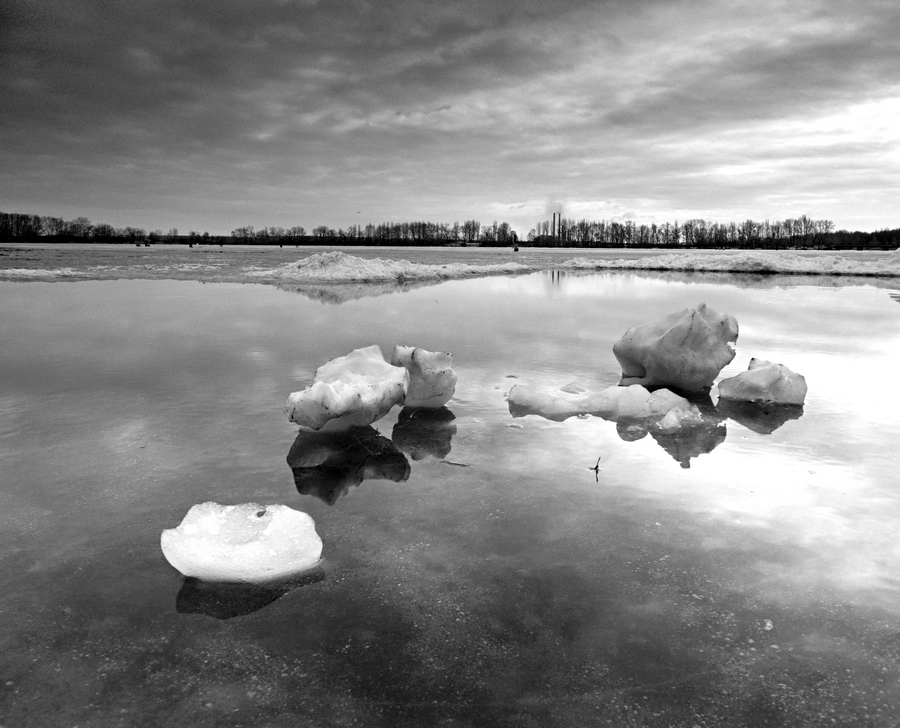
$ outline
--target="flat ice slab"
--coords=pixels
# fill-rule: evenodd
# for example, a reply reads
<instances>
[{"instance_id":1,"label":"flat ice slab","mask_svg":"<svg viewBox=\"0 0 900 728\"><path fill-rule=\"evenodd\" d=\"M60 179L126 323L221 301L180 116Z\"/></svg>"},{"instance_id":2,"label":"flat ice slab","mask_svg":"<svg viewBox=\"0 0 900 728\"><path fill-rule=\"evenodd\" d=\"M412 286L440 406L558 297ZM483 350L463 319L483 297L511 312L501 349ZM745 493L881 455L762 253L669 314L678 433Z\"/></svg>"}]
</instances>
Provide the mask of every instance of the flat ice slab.
<instances>
[{"instance_id":1,"label":"flat ice slab","mask_svg":"<svg viewBox=\"0 0 900 728\"><path fill-rule=\"evenodd\" d=\"M322 544L311 516L283 505L261 505L254 503L229 505L208 502L192 506L178 527L162 531L161 547L166 560L184 576L212 582L263 583L292 577L316 566L321 558Z\"/></svg>"}]
</instances>

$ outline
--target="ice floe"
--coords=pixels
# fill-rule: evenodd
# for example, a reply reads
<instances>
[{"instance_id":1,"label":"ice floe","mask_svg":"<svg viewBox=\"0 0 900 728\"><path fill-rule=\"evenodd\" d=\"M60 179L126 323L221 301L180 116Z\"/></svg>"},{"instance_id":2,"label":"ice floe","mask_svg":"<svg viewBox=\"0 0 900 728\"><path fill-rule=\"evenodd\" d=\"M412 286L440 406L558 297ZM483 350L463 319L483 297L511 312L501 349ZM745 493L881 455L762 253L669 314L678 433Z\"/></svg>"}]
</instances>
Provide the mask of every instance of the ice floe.
<instances>
[{"instance_id":1,"label":"ice floe","mask_svg":"<svg viewBox=\"0 0 900 728\"><path fill-rule=\"evenodd\" d=\"M747 371L742 372L736 376L718 382L719 399L726 400L785 405L803 405L807 392L807 385L804 377L785 366L752 357Z\"/></svg>"},{"instance_id":2,"label":"ice floe","mask_svg":"<svg viewBox=\"0 0 900 728\"><path fill-rule=\"evenodd\" d=\"M626 421L651 421L668 432L700 418L699 410L686 399L666 389L660 389L652 393L640 384L628 386L613 386L598 392L569 393L562 389L557 392L540 392L525 385L517 384L511 388L507 399L510 412L514 417L535 414L550 420L561 421L577 415L594 415L613 422Z\"/></svg>"},{"instance_id":3,"label":"ice floe","mask_svg":"<svg viewBox=\"0 0 900 728\"><path fill-rule=\"evenodd\" d=\"M452 355L448 352L433 352L421 348L397 345L393 351L390 364L396 367L404 367L409 373L410 379L404 405L411 408L439 408L446 404L454 394L458 378L452 367Z\"/></svg>"},{"instance_id":4,"label":"ice floe","mask_svg":"<svg viewBox=\"0 0 900 728\"><path fill-rule=\"evenodd\" d=\"M291 393L286 402L284 410L290 421L312 430L319 430L326 426L331 430L368 425L384 416L394 405L403 404L409 384L409 374L405 368L394 366L385 361L379 345L355 349L347 355L333 359L317 369L313 383L304 390Z\"/></svg>"},{"instance_id":5,"label":"ice floe","mask_svg":"<svg viewBox=\"0 0 900 728\"><path fill-rule=\"evenodd\" d=\"M671 387L686 391L698 391L709 388L724 366L731 362L735 355L734 344L738 336L738 323L730 314L719 314L701 303L696 307L668 314L628 330L613 347L613 352L622 367L621 385L640 384L650 387Z\"/></svg>"},{"instance_id":6,"label":"ice floe","mask_svg":"<svg viewBox=\"0 0 900 728\"><path fill-rule=\"evenodd\" d=\"M320 562L322 542L316 531L313 519L307 514L282 505L261 505L254 503L229 505L208 502L192 506L178 527L162 531L160 543L164 556L171 565L185 576L212 582L233 582L262 583L289 578L314 567Z\"/></svg>"},{"instance_id":7,"label":"ice floe","mask_svg":"<svg viewBox=\"0 0 900 728\"><path fill-rule=\"evenodd\" d=\"M638 258L601 259L573 258L555 267L582 270L618 269L625 270L658 270L766 274L843 275L850 276L900 276L900 256L893 252L879 260L856 260L838 255L822 254L804 255L782 251L746 251L724 254L697 251L683 252Z\"/></svg>"}]
</instances>

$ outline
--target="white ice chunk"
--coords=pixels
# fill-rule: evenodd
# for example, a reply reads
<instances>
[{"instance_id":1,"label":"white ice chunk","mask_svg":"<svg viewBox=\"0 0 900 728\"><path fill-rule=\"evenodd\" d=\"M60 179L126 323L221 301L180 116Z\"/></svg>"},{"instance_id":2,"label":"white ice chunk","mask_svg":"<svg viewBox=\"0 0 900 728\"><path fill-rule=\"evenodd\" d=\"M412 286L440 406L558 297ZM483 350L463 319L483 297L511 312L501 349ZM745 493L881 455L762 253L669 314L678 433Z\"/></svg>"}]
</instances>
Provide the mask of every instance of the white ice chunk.
<instances>
[{"instance_id":1,"label":"white ice chunk","mask_svg":"<svg viewBox=\"0 0 900 728\"><path fill-rule=\"evenodd\" d=\"M733 377L721 381L718 385L720 399L758 403L769 403L785 405L803 405L807 391L807 385L804 377L794 372L784 365L752 358L748 370Z\"/></svg>"},{"instance_id":2,"label":"white ice chunk","mask_svg":"<svg viewBox=\"0 0 900 728\"><path fill-rule=\"evenodd\" d=\"M313 519L307 514L282 505L261 505L250 503L229 506L207 501L192 507L177 528L164 530L161 535L161 547L166 560L185 576L213 582L235 582L260 583L287 578L316 566L321 558L322 542L316 531Z\"/></svg>"},{"instance_id":3,"label":"white ice chunk","mask_svg":"<svg viewBox=\"0 0 900 728\"><path fill-rule=\"evenodd\" d=\"M392 366L384 360L380 347L373 345L352 351L346 356L333 359L317 369L313 382L307 389L289 394L284 410L290 421L312 430L319 430L327 425L329 430L368 425L384 416L394 405L403 404L409 384L409 374L405 368Z\"/></svg>"},{"instance_id":4,"label":"white ice chunk","mask_svg":"<svg viewBox=\"0 0 900 728\"><path fill-rule=\"evenodd\" d=\"M521 416L529 414L536 414L550 420L559 421L581 414L593 413L594 401L591 394L565 392L555 393L539 392L525 385L517 384L512 387L507 398L510 411L514 416Z\"/></svg>"},{"instance_id":5,"label":"white ice chunk","mask_svg":"<svg viewBox=\"0 0 900 728\"><path fill-rule=\"evenodd\" d=\"M656 431L667 434L671 434L688 428L703 424L704 420L698 408L685 400L683 404L679 403L672 406L664 415L661 419L657 421L655 427Z\"/></svg>"},{"instance_id":6,"label":"white ice chunk","mask_svg":"<svg viewBox=\"0 0 900 728\"><path fill-rule=\"evenodd\" d=\"M698 391L710 387L718 374L735 356L733 345L738 335L738 323L729 314L719 314L702 304L667 315L628 330L612 349L622 368L621 385L640 384L649 387L672 387L686 391Z\"/></svg>"},{"instance_id":7,"label":"white ice chunk","mask_svg":"<svg viewBox=\"0 0 900 728\"><path fill-rule=\"evenodd\" d=\"M558 393L539 392L524 385L517 384L509 391L508 402L511 412L516 416L536 414L550 420L561 421L573 416L591 414L613 422L624 421L651 423L661 422L670 413L675 413L666 422L666 432L684 423L691 424L699 420L700 414L697 407L684 398L666 389L658 390L652 393L640 385L610 387L599 392L571 394L562 390Z\"/></svg>"},{"instance_id":8,"label":"white ice chunk","mask_svg":"<svg viewBox=\"0 0 900 728\"><path fill-rule=\"evenodd\" d=\"M452 354L445 352L433 352L421 348L397 345L394 350L391 359L391 365L403 367L409 372L410 380L405 402L405 407L416 408L439 408L446 404L454 394L458 376L451 368Z\"/></svg>"}]
</instances>

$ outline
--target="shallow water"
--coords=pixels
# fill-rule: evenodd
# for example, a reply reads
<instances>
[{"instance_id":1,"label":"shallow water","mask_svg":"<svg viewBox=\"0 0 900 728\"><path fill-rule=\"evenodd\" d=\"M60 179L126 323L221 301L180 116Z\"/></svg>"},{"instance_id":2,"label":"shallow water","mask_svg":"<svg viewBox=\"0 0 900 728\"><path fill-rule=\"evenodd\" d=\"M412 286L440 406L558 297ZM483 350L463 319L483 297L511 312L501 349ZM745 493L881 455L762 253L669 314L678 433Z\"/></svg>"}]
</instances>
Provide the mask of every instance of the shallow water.
<instances>
[{"instance_id":1,"label":"shallow water","mask_svg":"<svg viewBox=\"0 0 900 728\"><path fill-rule=\"evenodd\" d=\"M162 280L0 283L0 466L4 508L0 512L0 724L7 726L582 725L649 726L896 725L900 720L900 557L895 445L900 439L900 418L882 381L900 363L900 308L887 291L875 285L783 285L747 277L647 277L624 273L568 275L551 272L451 282L332 305L269 286ZM596 390L618 382L612 345L628 327L700 301L738 318L738 355L722 377L744 370L751 355L780 362L805 375L811 391L802 415L763 435L729 418L696 443L622 439L614 424L597 418L512 418L504 396L515 382L551 390L575 381ZM350 475L312 488L287 465L298 432L280 412L288 392L302 388L323 361L375 342L387 353L398 343L452 351L460 383L443 422L410 421L396 410L374 426L390 459L376 480ZM177 524L192 504L207 501L281 503L311 513L325 544L321 572L278 593L215 591L183 579L161 557L159 533Z\"/></svg>"}]
</instances>

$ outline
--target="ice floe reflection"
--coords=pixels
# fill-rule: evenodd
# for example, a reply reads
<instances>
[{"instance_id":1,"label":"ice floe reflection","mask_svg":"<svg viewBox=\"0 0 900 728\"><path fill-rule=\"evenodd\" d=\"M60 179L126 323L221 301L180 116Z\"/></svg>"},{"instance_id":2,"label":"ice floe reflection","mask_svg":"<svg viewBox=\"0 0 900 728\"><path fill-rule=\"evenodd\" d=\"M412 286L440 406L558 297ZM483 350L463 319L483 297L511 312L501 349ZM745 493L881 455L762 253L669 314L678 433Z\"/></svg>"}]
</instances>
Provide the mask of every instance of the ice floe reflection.
<instances>
[{"instance_id":1,"label":"ice floe reflection","mask_svg":"<svg viewBox=\"0 0 900 728\"><path fill-rule=\"evenodd\" d=\"M615 423L617 435L625 442L634 442L641 440L650 434L655 441L684 468L689 468L691 459L710 453L725 441L727 435L726 420L730 419L759 434L769 435L789 421L799 419L803 414L803 406L721 400L715 405L707 392L689 394L688 400L699 409L700 417L687 421L676 429L669 431L660 428L655 420L620 417L616 419L605 417L599 412L589 412L581 414L570 412L558 413L553 407L545 408L539 399L536 407L509 399L508 406L511 417L518 418L533 415L552 421L561 422L573 416L584 417L601 417Z\"/></svg>"},{"instance_id":2,"label":"ice floe reflection","mask_svg":"<svg viewBox=\"0 0 900 728\"><path fill-rule=\"evenodd\" d=\"M295 485L299 493L314 496L331 505L365 480L389 480L395 482L405 482L410 476L410 465L403 453L387 438L381 435L371 426L356 426L343 431L329 432L314 432L300 429L287 457L287 462L292 471Z\"/></svg>"},{"instance_id":3,"label":"ice floe reflection","mask_svg":"<svg viewBox=\"0 0 900 728\"><path fill-rule=\"evenodd\" d=\"M300 575L286 580L262 584L207 582L191 577L185 578L181 588L176 597L176 611L185 614L200 614L222 620L246 615L260 610L294 589L321 581L325 578L325 572L320 565Z\"/></svg>"},{"instance_id":4,"label":"ice floe reflection","mask_svg":"<svg viewBox=\"0 0 900 728\"><path fill-rule=\"evenodd\" d=\"M393 426L392 437L394 445L403 452L407 454L415 461L421 460L427 457L444 458L452 451L452 438L456 433L455 416L446 406L439 408L405 408L400 411L397 423Z\"/></svg>"}]
</instances>

